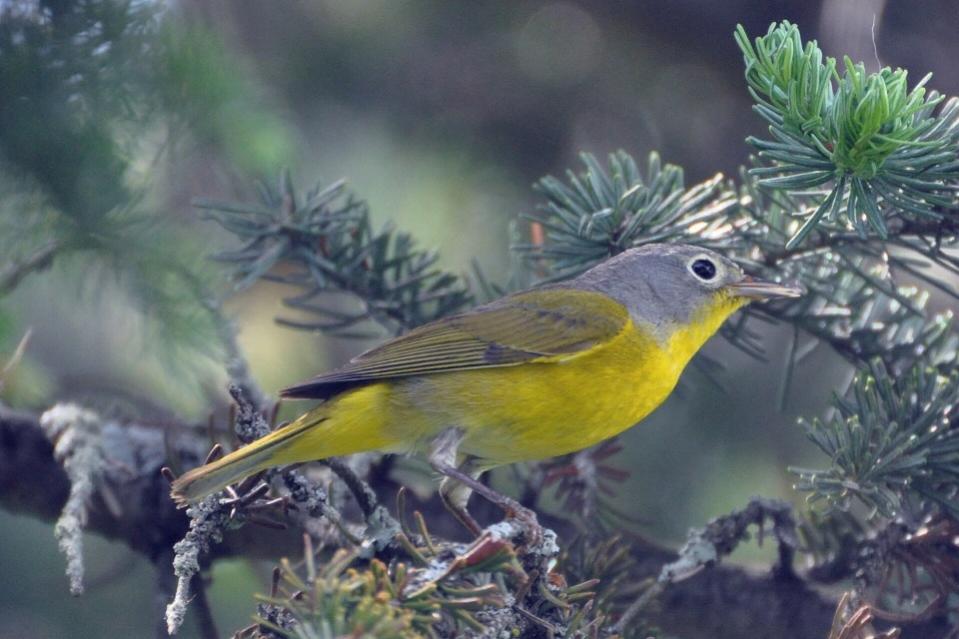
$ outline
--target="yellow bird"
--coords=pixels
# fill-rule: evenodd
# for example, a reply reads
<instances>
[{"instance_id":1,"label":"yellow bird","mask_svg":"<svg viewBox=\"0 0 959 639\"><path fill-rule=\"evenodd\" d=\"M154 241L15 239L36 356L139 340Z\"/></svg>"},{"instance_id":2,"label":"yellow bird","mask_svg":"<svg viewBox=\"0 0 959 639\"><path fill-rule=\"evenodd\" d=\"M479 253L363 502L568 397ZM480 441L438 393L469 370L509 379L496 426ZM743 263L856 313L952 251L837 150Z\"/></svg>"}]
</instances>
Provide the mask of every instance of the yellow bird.
<instances>
[{"instance_id":1,"label":"yellow bird","mask_svg":"<svg viewBox=\"0 0 959 639\"><path fill-rule=\"evenodd\" d=\"M426 452L434 468L457 481L440 490L466 525L476 526L465 510L470 487L492 498L499 496L474 479L484 471L500 465L557 456L586 448L624 431L647 416L667 398L690 359L732 313L754 299L799 295L798 289L750 278L733 262L709 250L687 245L655 244L626 251L569 281L512 294L464 313L426 324L360 355L341 368L281 391L283 397L322 399L322 403L288 425L216 461L190 471L175 481L171 492L180 505L199 500L251 474L270 467L367 451Z\"/></svg>"}]
</instances>

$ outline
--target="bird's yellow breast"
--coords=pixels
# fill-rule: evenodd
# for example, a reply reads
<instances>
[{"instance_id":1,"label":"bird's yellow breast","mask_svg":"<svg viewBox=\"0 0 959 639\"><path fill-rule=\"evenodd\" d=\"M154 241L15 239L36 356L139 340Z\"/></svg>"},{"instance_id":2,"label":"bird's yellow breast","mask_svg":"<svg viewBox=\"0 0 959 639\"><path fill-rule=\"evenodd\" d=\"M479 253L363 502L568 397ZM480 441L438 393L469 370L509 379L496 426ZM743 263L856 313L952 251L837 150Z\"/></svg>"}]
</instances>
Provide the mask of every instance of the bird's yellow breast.
<instances>
[{"instance_id":1,"label":"bird's yellow breast","mask_svg":"<svg viewBox=\"0 0 959 639\"><path fill-rule=\"evenodd\" d=\"M742 302L718 296L687 325L673 328L658 338L644 326L629 323L615 338L584 353L515 366L456 372L391 382L383 387L390 409L385 427L398 442L415 440L425 443L441 429L453 426L462 429L465 435L460 451L487 460L491 465L556 456L584 448L620 433L644 418L667 398L690 358Z\"/></svg>"}]
</instances>

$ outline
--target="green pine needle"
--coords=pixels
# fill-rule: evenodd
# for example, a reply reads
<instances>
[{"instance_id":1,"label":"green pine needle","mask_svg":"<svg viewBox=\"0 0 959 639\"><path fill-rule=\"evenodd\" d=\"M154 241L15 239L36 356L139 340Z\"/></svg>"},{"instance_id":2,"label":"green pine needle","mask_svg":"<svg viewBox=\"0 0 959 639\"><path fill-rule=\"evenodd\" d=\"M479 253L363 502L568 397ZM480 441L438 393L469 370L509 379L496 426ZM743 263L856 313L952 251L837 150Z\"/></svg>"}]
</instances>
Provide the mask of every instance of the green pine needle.
<instances>
[{"instance_id":1,"label":"green pine needle","mask_svg":"<svg viewBox=\"0 0 959 639\"><path fill-rule=\"evenodd\" d=\"M812 502L823 501L832 506L847 510L855 499L874 509L874 514L888 518L899 517L915 520L924 502L931 501L954 517L959 514L959 431L952 411L959 400L959 375L954 371L946 377L924 365L916 365L904 375L893 376L881 362L874 361L857 377L849 395L835 398L833 415L827 419L802 422L811 441L831 458L833 466L824 470L793 469L799 476L798 489L809 491Z\"/></svg>"},{"instance_id":2,"label":"green pine needle","mask_svg":"<svg viewBox=\"0 0 959 639\"><path fill-rule=\"evenodd\" d=\"M867 73L864 66L845 57L841 75L833 58L825 57L814 40L803 45L798 28L787 22L771 25L766 35L751 41L740 24L734 36L743 53L747 88L756 103L754 109L769 125L770 141L751 137L746 140L759 151L761 166L751 169L763 189L793 191L825 188L820 204L788 241L787 248L799 246L813 230L825 224L833 230L852 230L863 236L873 233L886 239L889 218L941 217L944 210L956 206L955 182L959 177L957 161L957 102L925 90L930 74L909 89L906 70L885 68L876 73Z\"/></svg>"},{"instance_id":3,"label":"green pine needle","mask_svg":"<svg viewBox=\"0 0 959 639\"><path fill-rule=\"evenodd\" d=\"M397 333L449 314L471 304L473 299L467 280L439 268L437 253L418 248L411 236L388 227L380 231L373 230L366 204L349 192L343 180L300 193L294 187L287 171L282 171L277 187L260 182L260 203L252 204L197 200L193 204L241 241L237 249L219 252L215 257L229 267L236 288L244 289L261 280L281 282L299 291L285 300L286 306L318 316L317 321L277 320L292 328L332 332L342 336L357 336L356 328L371 319ZM355 310L336 310L323 298L331 293L349 293L363 303ZM287 268L281 275L279 266Z\"/></svg>"},{"instance_id":4,"label":"green pine needle","mask_svg":"<svg viewBox=\"0 0 959 639\"><path fill-rule=\"evenodd\" d=\"M547 199L536 213L524 217L544 229L544 243L518 243L512 247L526 257L535 269L547 268L546 280L559 280L576 275L605 258L646 243L706 237L711 226L723 220L736 205L736 197L719 176L688 189L684 185L683 170L675 165L663 164L656 153L650 153L644 175L631 156L623 151L610 154L606 168L591 154L580 155L586 171L580 173L568 172L566 183L552 176L543 177L534 188Z\"/></svg>"}]
</instances>

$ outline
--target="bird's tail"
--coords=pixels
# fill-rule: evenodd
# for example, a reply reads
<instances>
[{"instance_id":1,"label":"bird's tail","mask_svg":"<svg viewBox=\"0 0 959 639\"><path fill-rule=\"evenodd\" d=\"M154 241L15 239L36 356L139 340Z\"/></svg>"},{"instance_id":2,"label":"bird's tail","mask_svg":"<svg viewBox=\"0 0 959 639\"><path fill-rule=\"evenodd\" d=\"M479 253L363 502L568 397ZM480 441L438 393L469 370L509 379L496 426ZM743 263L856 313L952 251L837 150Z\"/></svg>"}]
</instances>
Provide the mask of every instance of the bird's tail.
<instances>
[{"instance_id":1,"label":"bird's tail","mask_svg":"<svg viewBox=\"0 0 959 639\"><path fill-rule=\"evenodd\" d=\"M377 408L382 394L374 387L366 387L321 405L293 422L213 462L188 471L172 483L171 496L180 508L196 502L250 475L271 467L349 454L362 451L388 448L389 442L384 439L382 424L382 412Z\"/></svg>"},{"instance_id":2,"label":"bird's tail","mask_svg":"<svg viewBox=\"0 0 959 639\"><path fill-rule=\"evenodd\" d=\"M282 449L289 447L290 442L316 424L303 420L278 429L266 436L232 452L222 458L189 471L175 480L172 485L171 495L178 506L182 507L200 500L248 476L270 467L281 463L278 459L281 455Z\"/></svg>"}]
</instances>

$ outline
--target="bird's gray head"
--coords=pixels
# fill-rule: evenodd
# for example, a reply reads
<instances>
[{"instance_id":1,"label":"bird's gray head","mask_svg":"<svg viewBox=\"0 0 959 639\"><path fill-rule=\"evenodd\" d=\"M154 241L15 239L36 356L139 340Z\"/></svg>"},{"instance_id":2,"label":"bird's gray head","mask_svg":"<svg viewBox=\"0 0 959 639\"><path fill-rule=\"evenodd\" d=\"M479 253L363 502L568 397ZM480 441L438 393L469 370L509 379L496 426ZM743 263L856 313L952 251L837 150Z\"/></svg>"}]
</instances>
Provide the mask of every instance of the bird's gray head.
<instances>
[{"instance_id":1,"label":"bird's gray head","mask_svg":"<svg viewBox=\"0 0 959 639\"><path fill-rule=\"evenodd\" d=\"M655 329L667 330L669 326L686 325L698 314L712 311L715 305L729 306L727 313L755 299L799 295L800 290L769 282L759 281L745 274L737 264L713 251L692 245L672 244L651 244L628 250L589 270L574 280L575 287L603 292L626 306L634 320L650 325Z\"/></svg>"}]
</instances>

